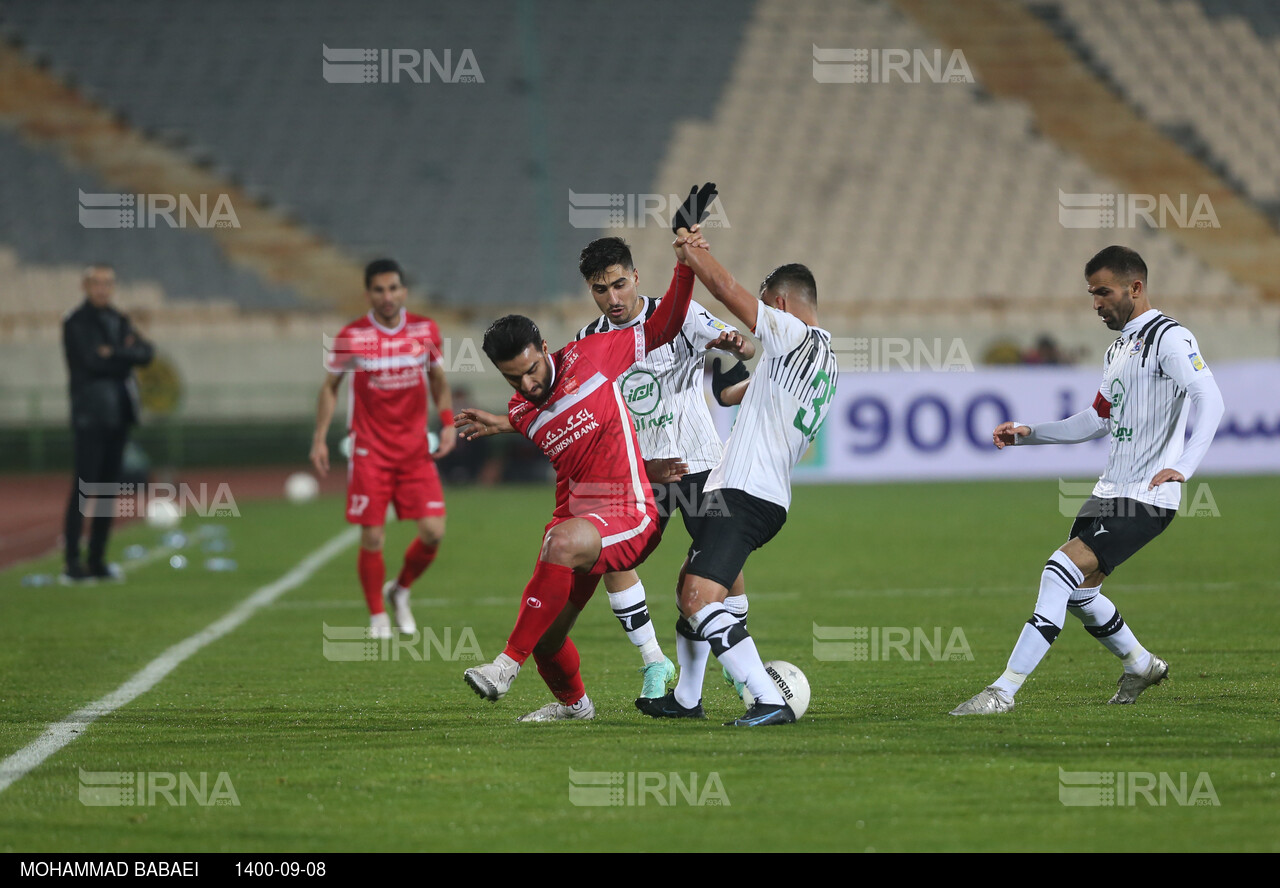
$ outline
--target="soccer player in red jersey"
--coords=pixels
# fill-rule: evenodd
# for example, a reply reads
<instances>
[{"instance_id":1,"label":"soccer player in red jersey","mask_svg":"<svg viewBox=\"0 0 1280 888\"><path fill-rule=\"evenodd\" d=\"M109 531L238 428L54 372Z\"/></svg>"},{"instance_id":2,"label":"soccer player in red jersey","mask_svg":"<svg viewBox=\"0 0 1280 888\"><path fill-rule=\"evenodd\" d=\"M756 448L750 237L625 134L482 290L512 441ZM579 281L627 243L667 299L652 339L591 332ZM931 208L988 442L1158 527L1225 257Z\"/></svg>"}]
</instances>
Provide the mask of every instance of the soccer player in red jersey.
<instances>
[{"instance_id":1,"label":"soccer player in red jersey","mask_svg":"<svg viewBox=\"0 0 1280 888\"><path fill-rule=\"evenodd\" d=\"M448 454L456 444L451 395L441 360L441 336L434 320L405 311L407 292L399 264L387 258L371 262L365 269L366 293L371 309L368 314L344 327L326 358L327 377L320 391L310 460L322 477L329 471L329 455L325 437L336 406L338 390L346 373L353 375L348 420L349 435L347 521L362 528L357 572L371 616L372 637L391 638L391 622L384 605L391 603L399 631L412 634L417 629L409 604L409 588L434 560L445 531L445 503L435 460ZM384 583L386 572L383 556L384 526L389 503L394 503L398 519L417 521L418 535L408 547L398 578ZM427 429L428 386L442 423L439 446L431 453Z\"/></svg>"},{"instance_id":2,"label":"soccer player in red jersey","mask_svg":"<svg viewBox=\"0 0 1280 888\"><path fill-rule=\"evenodd\" d=\"M465 681L483 698L495 701L505 695L528 657L532 655L545 682L559 701L522 718L531 721L594 717L594 706L586 695L579 669L579 654L568 633L604 573L635 569L660 541L658 514L634 427L616 381L634 362L676 338L685 320L695 279L685 263L685 250L706 246L696 230L673 243L679 263L665 297L645 324L590 336L551 354L534 321L514 314L495 321L485 333L483 349L515 391L502 429L482 428L495 420L476 411L459 411L458 422L466 436L512 430L527 436L548 455L557 474L556 503L532 578L524 590L519 616L503 652L491 663L465 670Z\"/></svg>"}]
</instances>

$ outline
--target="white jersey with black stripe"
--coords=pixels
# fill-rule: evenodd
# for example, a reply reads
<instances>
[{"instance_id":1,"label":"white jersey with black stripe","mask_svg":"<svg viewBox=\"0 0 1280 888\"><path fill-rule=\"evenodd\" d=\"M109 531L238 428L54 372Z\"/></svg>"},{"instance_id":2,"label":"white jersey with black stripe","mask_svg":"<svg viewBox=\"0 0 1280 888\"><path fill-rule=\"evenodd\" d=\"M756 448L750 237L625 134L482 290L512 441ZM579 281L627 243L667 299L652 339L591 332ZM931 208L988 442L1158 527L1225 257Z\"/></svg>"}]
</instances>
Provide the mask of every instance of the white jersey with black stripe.
<instances>
[{"instance_id":1,"label":"white jersey with black stripe","mask_svg":"<svg viewBox=\"0 0 1280 888\"><path fill-rule=\"evenodd\" d=\"M1115 342L1107 349L1098 403L1099 415L1108 420L1111 439L1107 464L1094 489L1094 495L1103 498L1125 497L1165 508L1176 509L1180 502L1182 484L1168 483L1149 490L1151 480L1161 469L1174 466L1183 455L1187 420L1190 407L1186 389L1197 379L1212 376L1194 335L1186 327L1153 308L1128 322Z\"/></svg>"},{"instance_id":2,"label":"white jersey with black stripe","mask_svg":"<svg viewBox=\"0 0 1280 888\"><path fill-rule=\"evenodd\" d=\"M642 455L645 460L679 457L687 463L691 474L710 470L720 461L723 450L702 389L707 344L733 328L711 315L698 302L691 302L680 334L670 343L653 350L617 380L638 435ZM614 325L606 315L581 329L574 339L580 340L591 334L634 327L644 323L658 307L658 300L643 296L641 310L628 324Z\"/></svg>"},{"instance_id":3,"label":"white jersey with black stripe","mask_svg":"<svg viewBox=\"0 0 1280 888\"><path fill-rule=\"evenodd\" d=\"M737 414L721 463L712 472L704 489L734 488L789 509L791 472L814 440L826 415L837 384L838 368L829 331L807 325L796 317L761 303L758 308L755 334L762 344L762 354Z\"/></svg>"}]
</instances>

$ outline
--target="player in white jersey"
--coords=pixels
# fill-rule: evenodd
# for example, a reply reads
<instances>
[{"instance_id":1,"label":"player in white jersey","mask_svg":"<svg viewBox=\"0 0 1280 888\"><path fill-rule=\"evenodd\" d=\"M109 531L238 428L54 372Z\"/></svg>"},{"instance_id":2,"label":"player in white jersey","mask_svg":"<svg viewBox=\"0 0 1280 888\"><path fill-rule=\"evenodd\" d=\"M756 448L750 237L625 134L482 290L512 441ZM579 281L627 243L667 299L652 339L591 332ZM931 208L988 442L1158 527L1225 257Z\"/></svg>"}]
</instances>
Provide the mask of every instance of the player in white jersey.
<instances>
[{"instance_id":1,"label":"player in white jersey","mask_svg":"<svg viewBox=\"0 0 1280 888\"><path fill-rule=\"evenodd\" d=\"M795 715L767 673L746 626L724 605L729 589L751 553L774 537L785 522L791 499L790 473L817 435L835 391L838 370L829 332L817 327L817 287L810 270L794 263L776 268L760 285L760 300L740 285L705 249L688 263L705 287L757 336L764 351L752 379L726 400L742 395L741 406L722 459L706 481L707 492L719 491L724 507L722 514L708 513L701 518L678 582L680 680L673 692L655 700L637 700L637 707L653 717L702 718L701 689L707 655L712 652L737 682L742 682L753 701L744 714L727 725L756 726L795 722Z\"/></svg>"},{"instance_id":2,"label":"player in white jersey","mask_svg":"<svg viewBox=\"0 0 1280 888\"><path fill-rule=\"evenodd\" d=\"M1101 589L1103 580L1171 523L1180 501L1181 484L1193 475L1213 439L1224 411L1222 396L1190 330L1151 307L1146 289L1147 267L1137 252L1115 245L1099 252L1086 265L1085 273L1094 308L1109 328L1122 333L1106 352L1102 385L1092 406L1065 420L1040 424L1002 423L992 432L995 446L1084 442L1110 433L1111 443L1106 468L1070 529L1068 542L1052 555L1043 570L1035 611L1023 629L1003 674L992 684L950 713L956 715L997 713L1012 710L1016 693L1057 638L1069 609L1098 640L1124 663L1117 692L1108 703L1132 704L1145 689L1162 681L1168 675L1168 664L1145 649ZM1191 402L1197 405L1198 416L1193 435L1186 441L1185 430Z\"/></svg>"},{"instance_id":3,"label":"player in white jersey","mask_svg":"<svg viewBox=\"0 0 1280 888\"><path fill-rule=\"evenodd\" d=\"M637 432L648 476L653 485L663 532L674 510L680 510L691 538L697 514L720 503L704 501L703 487L712 468L721 460L722 446L703 393L704 360L709 349L724 349L744 362L754 356L755 346L736 330L709 314L700 304L691 301L681 332L674 341L650 352L617 381ZM579 270L603 316L580 329L576 338L642 325L657 309L658 301L639 294L639 275L626 242L617 236L595 240L581 252ZM660 698L675 675L674 666L662 653L656 641L643 585L635 570L603 575L613 612L643 656L645 681L640 698ZM745 621L748 606L741 574L731 588L731 611Z\"/></svg>"}]
</instances>

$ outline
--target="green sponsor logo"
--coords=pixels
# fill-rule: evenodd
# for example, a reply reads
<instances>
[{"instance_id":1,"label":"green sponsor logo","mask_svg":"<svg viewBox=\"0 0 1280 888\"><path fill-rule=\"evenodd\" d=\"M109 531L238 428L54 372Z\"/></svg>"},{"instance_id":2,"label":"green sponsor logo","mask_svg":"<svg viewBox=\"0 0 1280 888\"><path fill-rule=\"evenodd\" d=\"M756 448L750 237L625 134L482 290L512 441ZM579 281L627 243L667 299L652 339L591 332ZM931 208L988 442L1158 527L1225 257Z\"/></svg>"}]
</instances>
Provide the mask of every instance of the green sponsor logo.
<instances>
[{"instance_id":1,"label":"green sponsor logo","mask_svg":"<svg viewBox=\"0 0 1280 888\"><path fill-rule=\"evenodd\" d=\"M1126 394L1123 382L1118 378L1113 380L1110 389L1112 409L1112 421L1113 425L1112 436L1120 443L1131 441L1133 437L1133 428L1124 426L1121 422L1126 402Z\"/></svg>"},{"instance_id":2,"label":"green sponsor logo","mask_svg":"<svg viewBox=\"0 0 1280 888\"><path fill-rule=\"evenodd\" d=\"M661 407L661 387L658 378L648 370L638 369L627 374L620 382L620 390L628 409L634 417L649 416Z\"/></svg>"}]
</instances>

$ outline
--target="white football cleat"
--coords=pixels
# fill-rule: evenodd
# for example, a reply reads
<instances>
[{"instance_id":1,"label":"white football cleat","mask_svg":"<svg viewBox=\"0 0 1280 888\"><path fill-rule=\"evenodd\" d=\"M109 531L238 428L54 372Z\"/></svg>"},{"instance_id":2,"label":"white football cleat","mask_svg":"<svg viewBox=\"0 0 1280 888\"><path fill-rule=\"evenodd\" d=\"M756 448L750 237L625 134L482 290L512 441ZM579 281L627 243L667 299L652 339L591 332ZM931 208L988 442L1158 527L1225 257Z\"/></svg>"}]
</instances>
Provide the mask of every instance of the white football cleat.
<instances>
[{"instance_id":1,"label":"white football cleat","mask_svg":"<svg viewBox=\"0 0 1280 888\"><path fill-rule=\"evenodd\" d=\"M415 620L409 606L410 590L399 586L398 580L394 579L389 581L384 585L383 592L385 602L395 615L395 621L398 631L405 634L414 634L417 629Z\"/></svg>"},{"instance_id":2,"label":"white football cleat","mask_svg":"<svg viewBox=\"0 0 1280 888\"><path fill-rule=\"evenodd\" d=\"M370 638L374 640L388 640L392 638L392 634L390 620L389 616L385 613L372 615L370 622Z\"/></svg>"},{"instance_id":3,"label":"white football cleat","mask_svg":"<svg viewBox=\"0 0 1280 888\"><path fill-rule=\"evenodd\" d=\"M1146 688L1159 684L1168 676L1168 663L1152 653L1150 663L1145 671L1141 673L1123 673L1117 683L1119 688L1117 692L1107 703L1111 704L1132 704Z\"/></svg>"},{"instance_id":4,"label":"white football cleat","mask_svg":"<svg viewBox=\"0 0 1280 888\"><path fill-rule=\"evenodd\" d=\"M464 673L464 680L482 698L496 702L506 694L520 670L520 665L503 652L492 663L467 669Z\"/></svg>"},{"instance_id":5,"label":"white football cleat","mask_svg":"<svg viewBox=\"0 0 1280 888\"><path fill-rule=\"evenodd\" d=\"M977 714L991 714L1011 711L1015 707L1014 699L1003 690L993 685L988 687L949 713L954 716L959 716Z\"/></svg>"},{"instance_id":6,"label":"white football cleat","mask_svg":"<svg viewBox=\"0 0 1280 888\"><path fill-rule=\"evenodd\" d=\"M595 707L585 694L579 701L571 705L566 705L559 702L553 702L539 709L529 713L516 720L520 722L546 722L560 720L586 720L593 719L595 715Z\"/></svg>"}]
</instances>

